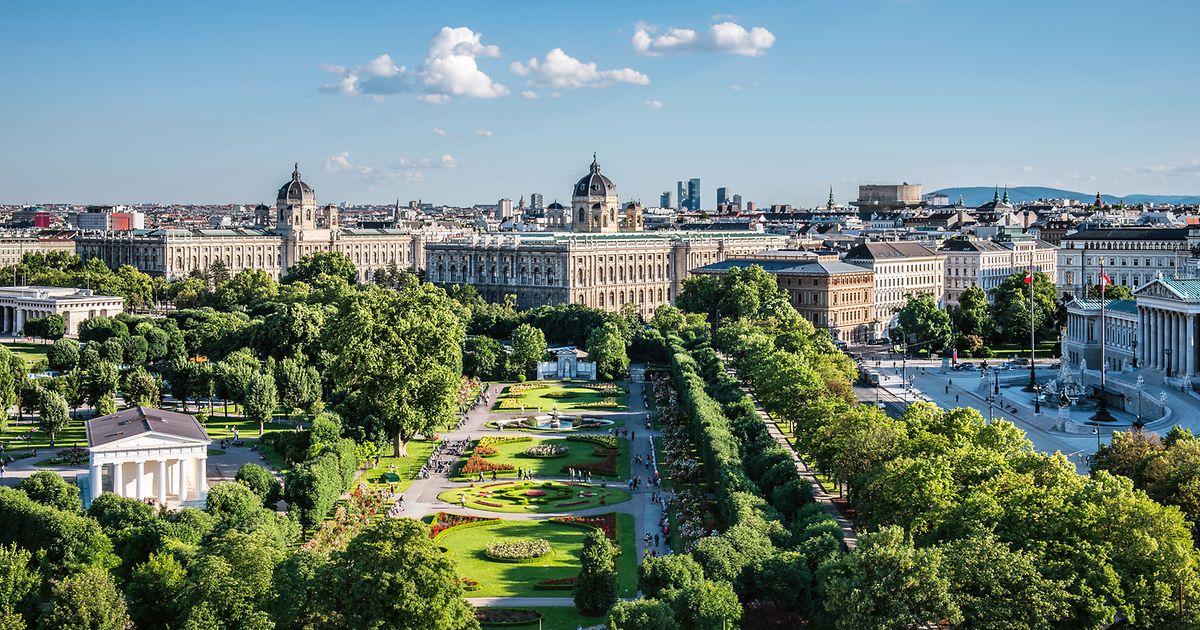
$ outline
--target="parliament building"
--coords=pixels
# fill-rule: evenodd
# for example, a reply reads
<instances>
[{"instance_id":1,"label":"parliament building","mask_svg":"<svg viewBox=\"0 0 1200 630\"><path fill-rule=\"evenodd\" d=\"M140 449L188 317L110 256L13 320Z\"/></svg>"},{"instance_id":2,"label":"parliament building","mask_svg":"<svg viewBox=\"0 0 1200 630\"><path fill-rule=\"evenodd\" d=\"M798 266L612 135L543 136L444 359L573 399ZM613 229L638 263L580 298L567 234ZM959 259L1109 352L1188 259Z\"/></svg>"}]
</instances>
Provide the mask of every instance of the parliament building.
<instances>
[{"instance_id":1,"label":"parliament building","mask_svg":"<svg viewBox=\"0 0 1200 630\"><path fill-rule=\"evenodd\" d=\"M622 207L615 185L601 170L594 158L587 175L576 183L569 209L561 206L547 209L559 231L511 234L474 234L425 245L427 280L440 285L470 284L488 301L502 301L507 294L515 294L520 308L551 304L576 303L616 312L631 303L643 316L650 316L658 306L674 303L690 270L734 257L742 257L785 246L787 236L742 232L643 232L642 207L634 202Z\"/></svg>"},{"instance_id":2,"label":"parliament building","mask_svg":"<svg viewBox=\"0 0 1200 630\"><path fill-rule=\"evenodd\" d=\"M303 181L297 165L290 179L279 190L273 214L268 206L260 206L255 228L213 229L171 229L83 232L76 238L76 252L84 261L100 257L111 269L126 263L146 273L175 280L206 269L220 260L231 275L247 269L262 269L277 280L302 257L316 252L329 251L346 253L357 267L361 280L369 279L371 273L393 264L400 269L420 269L425 261L424 246L429 233L398 228L358 229L340 227L336 206L317 207L314 189Z\"/></svg>"}]
</instances>

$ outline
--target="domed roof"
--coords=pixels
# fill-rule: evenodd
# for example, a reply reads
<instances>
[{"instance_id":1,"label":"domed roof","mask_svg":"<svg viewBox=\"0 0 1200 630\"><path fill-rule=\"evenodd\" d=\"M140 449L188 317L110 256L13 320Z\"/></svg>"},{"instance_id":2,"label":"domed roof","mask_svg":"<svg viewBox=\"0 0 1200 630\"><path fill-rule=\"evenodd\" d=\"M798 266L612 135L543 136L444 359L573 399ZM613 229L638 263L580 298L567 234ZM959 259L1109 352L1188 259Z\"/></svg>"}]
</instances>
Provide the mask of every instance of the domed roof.
<instances>
[{"instance_id":1,"label":"domed roof","mask_svg":"<svg viewBox=\"0 0 1200 630\"><path fill-rule=\"evenodd\" d=\"M616 191L615 184L608 178L600 173L600 168L594 154L589 174L578 181L574 190L574 197L579 198L616 196Z\"/></svg>"},{"instance_id":2,"label":"domed roof","mask_svg":"<svg viewBox=\"0 0 1200 630\"><path fill-rule=\"evenodd\" d=\"M546 210L563 210L564 206L560 203L555 201L548 206L547 206Z\"/></svg>"},{"instance_id":3,"label":"domed roof","mask_svg":"<svg viewBox=\"0 0 1200 630\"><path fill-rule=\"evenodd\" d=\"M278 201L288 203L303 203L306 201L315 201L315 192L309 185L302 181L297 163L295 167L290 181L284 184L280 189L277 198Z\"/></svg>"}]
</instances>

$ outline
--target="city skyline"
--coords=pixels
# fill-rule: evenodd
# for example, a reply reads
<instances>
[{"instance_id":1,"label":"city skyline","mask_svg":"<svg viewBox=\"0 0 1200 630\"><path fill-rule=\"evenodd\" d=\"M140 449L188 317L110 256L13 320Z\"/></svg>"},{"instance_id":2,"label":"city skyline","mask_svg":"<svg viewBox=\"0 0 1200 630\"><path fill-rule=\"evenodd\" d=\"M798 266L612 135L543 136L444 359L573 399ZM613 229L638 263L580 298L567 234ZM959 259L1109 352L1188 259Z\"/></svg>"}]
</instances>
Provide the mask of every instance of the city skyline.
<instances>
[{"instance_id":1,"label":"city skyline","mask_svg":"<svg viewBox=\"0 0 1200 630\"><path fill-rule=\"evenodd\" d=\"M679 4L594 8L529 5L538 22L479 3L450 12L421 7L289 5L174 7L132 3L108 8L74 4L66 15L36 4L11 8L0 47L7 60L0 77L23 88L20 97L0 101L8 149L0 158L0 203L269 203L272 183L297 160L324 202L380 203L400 197L467 206L536 191L562 203L594 151L623 198L652 202L679 180L701 179L706 209L721 185L759 204L821 205L831 184L839 202L852 200L859 183L918 181L929 191L946 186L1037 185L1116 194L1195 194L1200 191L1200 157L1193 148L1197 133L1188 107L1199 88L1182 79L1198 48L1186 30L1200 15L1200 7L1176 1L1138 8L1114 2L1013 3L987 8L917 0L830 6Z\"/></svg>"}]
</instances>

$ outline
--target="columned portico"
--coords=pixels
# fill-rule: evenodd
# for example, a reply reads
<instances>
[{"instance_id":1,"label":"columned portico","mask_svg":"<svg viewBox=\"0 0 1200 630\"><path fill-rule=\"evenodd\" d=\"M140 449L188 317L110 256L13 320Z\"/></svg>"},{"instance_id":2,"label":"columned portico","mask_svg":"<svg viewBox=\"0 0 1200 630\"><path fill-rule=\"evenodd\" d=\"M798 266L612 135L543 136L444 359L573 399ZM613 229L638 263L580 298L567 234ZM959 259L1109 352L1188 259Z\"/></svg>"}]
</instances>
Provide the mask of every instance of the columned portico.
<instances>
[{"instance_id":1,"label":"columned portico","mask_svg":"<svg viewBox=\"0 0 1200 630\"><path fill-rule=\"evenodd\" d=\"M207 493L207 452L210 442L203 428L193 416L159 409L136 407L86 422L89 456L90 490L87 495L89 504L105 490L104 473L108 468L109 485L107 489L120 496L169 505L205 500Z\"/></svg>"},{"instance_id":2,"label":"columned portico","mask_svg":"<svg viewBox=\"0 0 1200 630\"><path fill-rule=\"evenodd\" d=\"M1198 344L1200 317L1200 279L1159 278L1139 288L1135 293L1138 317L1138 364L1143 367L1157 369L1169 373L1171 377L1188 378L1196 377L1200 368L1200 348Z\"/></svg>"}]
</instances>

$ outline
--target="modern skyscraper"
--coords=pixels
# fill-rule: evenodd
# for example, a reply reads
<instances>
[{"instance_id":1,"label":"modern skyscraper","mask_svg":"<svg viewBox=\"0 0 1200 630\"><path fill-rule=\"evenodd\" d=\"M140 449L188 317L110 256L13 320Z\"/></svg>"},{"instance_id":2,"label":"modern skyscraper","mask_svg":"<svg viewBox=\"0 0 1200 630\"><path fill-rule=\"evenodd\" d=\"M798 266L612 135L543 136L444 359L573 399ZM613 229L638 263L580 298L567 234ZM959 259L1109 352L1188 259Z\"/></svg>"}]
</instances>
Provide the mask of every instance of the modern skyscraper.
<instances>
[{"instance_id":1,"label":"modern skyscraper","mask_svg":"<svg viewBox=\"0 0 1200 630\"><path fill-rule=\"evenodd\" d=\"M701 203L700 178L693 178L688 181L687 188L688 204L687 206L690 211L699 211L701 208Z\"/></svg>"},{"instance_id":2,"label":"modern skyscraper","mask_svg":"<svg viewBox=\"0 0 1200 630\"><path fill-rule=\"evenodd\" d=\"M496 220L501 221L505 220L513 216L513 204L512 200L508 198L499 200L496 215Z\"/></svg>"},{"instance_id":3,"label":"modern skyscraper","mask_svg":"<svg viewBox=\"0 0 1200 630\"><path fill-rule=\"evenodd\" d=\"M742 207L743 199L740 194L736 194L732 196L732 204L737 211L741 211Z\"/></svg>"},{"instance_id":4,"label":"modern skyscraper","mask_svg":"<svg viewBox=\"0 0 1200 630\"><path fill-rule=\"evenodd\" d=\"M534 192L530 194L530 201L529 205L530 209L537 211L541 211L544 209L543 194Z\"/></svg>"},{"instance_id":5,"label":"modern skyscraper","mask_svg":"<svg viewBox=\"0 0 1200 630\"><path fill-rule=\"evenodd\" d=\"M718 187L717 192L717 205L720 206L724 205L726 203L727 195L727 191L726 187Z\"/></svg>"},{"instance_id":6,"label":"modern skyscraper","mask_svg":"<svg viewBox=\"0 0 1200 630\"><path fill-rule=\"evenodd\" d=\"M685 183L682 179L677 182L677 194L676 198L677 204L677 208L682 210L688 208L687 191L685 187Z\"/></svg>"},{"instance_id":7,"label":"modern skyscraper","mask_svg":"<svg viewBox=\"0 0 1200 630\"><path fill-rule=\"evenodd\" d=\"M671 208L671 195L670 191L663 191L660 196L660 204L659 204L661 208Z\"/></svg>"}]
</instances>

